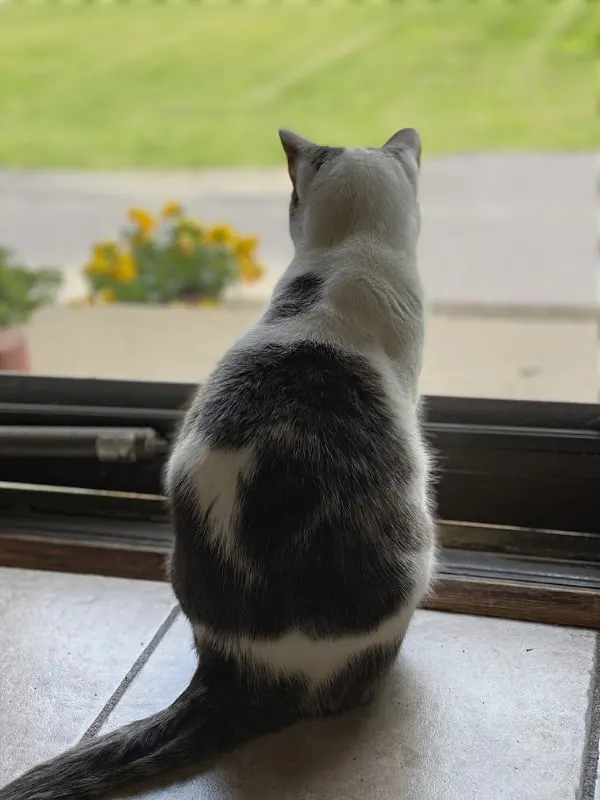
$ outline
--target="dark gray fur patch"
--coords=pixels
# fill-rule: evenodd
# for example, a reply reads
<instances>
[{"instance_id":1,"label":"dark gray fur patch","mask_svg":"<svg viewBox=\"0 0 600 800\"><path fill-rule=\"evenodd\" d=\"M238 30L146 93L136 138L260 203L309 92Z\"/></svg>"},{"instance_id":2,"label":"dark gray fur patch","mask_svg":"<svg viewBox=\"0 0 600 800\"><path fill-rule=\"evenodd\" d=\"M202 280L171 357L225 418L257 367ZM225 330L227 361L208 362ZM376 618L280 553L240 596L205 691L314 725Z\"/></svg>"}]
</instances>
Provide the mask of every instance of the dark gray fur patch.
<instances>
[{"instance_id":1,"label":"dark gray fur patch","mask_svg":"<svg viewBox=\"0 0 600 800\"><path fill-rule=\"evenodd\" d=\"M274 297L264 317L264 321L273 322L307 312L321 301L324 280L322 276L312 273L307 273L296 278L276 297Z\"/></svg>"},{"instance_id":2,"label":"dark gray fur patch","mask_svg":"<svg viewBox=\"0 0 600 800\"><path fill-rule=\"evenodd\" d=\"M219 631L265 637L277 636L294 627L314 636L342 635L370 631L385 617L398 610L415 587L406 557L420 550L431 537L431 523L425 512L410 501L409 486L417 469L411 451L393 423L378 376L365 360L324 345L305 342L290 346L272 344L250 352L229 352L219 367L217 378L204 389L203 402L190 423L213 448L252 448L254 467L250 475L240 478L236 538L243 556L255 565L261 579L251 584L240 581L234 567L221 557L210 528L209 509L199 509L181 483L170 498L176 537L172 568L174 590L188 617Z\"/></svg>"},{"instance_id":3,"label":"dark gray fur patch","mask_svg":"<svg viewBox=\"0 0 600 800\"><path fill-rule=\"evenodd\" d=\"M385 647L375 647L355 657L352 662L331 682L323 692L318 702L322 703L319 710L321 716L342 713L370 702L398 656L399 644Z\"/></svg>"},{"instance_id":4,"label":"dark gray fur patch","mask_svg":"<svg viewBox=\"0 0 600 800\"><path fill-rule=\"evenodd\" d=\"M290 202L290 215L296 212L299 206L299 198L296 187L294 185L292 192Z\"/></svg>"},{"instance_id":5,"label":"dark gray fur patch","mask_svg":"<svg viewBox=\"0 0 600 800\"><path fill-rule=\"evenodd\" d=\"M311 155L311 162L318 172L326 162L335 161L344 151L344 149L339 147L325 147L317 147Z\"/></svg>"}]
</instances>

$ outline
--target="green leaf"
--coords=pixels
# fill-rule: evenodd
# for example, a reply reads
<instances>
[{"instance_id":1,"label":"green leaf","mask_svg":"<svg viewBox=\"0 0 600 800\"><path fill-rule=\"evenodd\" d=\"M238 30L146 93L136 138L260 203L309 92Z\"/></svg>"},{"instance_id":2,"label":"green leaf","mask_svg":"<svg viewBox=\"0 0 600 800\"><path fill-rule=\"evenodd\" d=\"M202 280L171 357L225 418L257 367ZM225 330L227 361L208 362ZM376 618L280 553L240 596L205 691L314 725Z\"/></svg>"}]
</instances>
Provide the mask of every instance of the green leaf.
<instances>
[{"instance_id":1,"label":"green leaf","mask_svg":"<svg viewBox=\"0 0 600 800\"><path fill-rule=\"evenodd\" d=\"M51 269L29 269L16 262L14 254L8 248L0 247L0 326L19 325L26 323L34 311L43 306L54 303L59 289L62 283L62 275L60 271Z\"/></svg>"}]
</instances>

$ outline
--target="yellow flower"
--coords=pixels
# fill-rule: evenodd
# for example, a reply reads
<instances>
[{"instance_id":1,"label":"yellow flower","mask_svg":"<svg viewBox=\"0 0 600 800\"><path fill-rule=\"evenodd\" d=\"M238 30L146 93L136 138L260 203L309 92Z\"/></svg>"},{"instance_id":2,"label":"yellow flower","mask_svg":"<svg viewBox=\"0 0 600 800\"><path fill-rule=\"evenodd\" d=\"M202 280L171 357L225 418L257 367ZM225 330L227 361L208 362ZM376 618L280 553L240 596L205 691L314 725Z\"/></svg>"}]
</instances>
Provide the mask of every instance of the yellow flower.
<instances>
[{"instance_id":1,"label":"yellow flower","mask_svg":"<svg viewBox=\"0 0 600 800\"><path fill-rule=\"evenodd\" d=\"M234 245L236 242L236 238L235 233L231 227L225 224L215 225L212 229L208 230L204 241L208 244L225 245Z\"/></svg>"},{"instance_id":2,"label":"yellow flower","mask_svg":"<svg viewBox=\"0 0 600 800\"><path fill-rule=\"evenodd\" d=\"M198 308L214 308L219 306L219 301L214 298L204 298L196 303Z\"/></svg>"},{"instance_id":3,"label":"yellow flower","mask_svg":"<svg viewBox=\"0 0 600 800\"><path fill-rule=\"evenodd\" d=\"M118 256L118 246L116 242L110 241L101 242L93 246L91 259L84 268L84 272L88 275L110 273Z\"/></svg>"},{"instance_id":4,"label":"yellow flower","mask_svg":"<svg viewBox=\"0 0 600 800\"><path fill-rule=\"evenodd\" d=\"M242 280L247 283L251 283L256 281L262 277L264 273L264 268L256 262L246 258L241 259L240 269L239 273Z\"/></svg>"},{"instance_id":5,"label":"yellow flower","mask_svg":"<svg viewBox=\"0 0 600 800\"><path fill-rule=\"evenodd\" d=\"M258 246L258 238L254 237L239 237L235 244L234 248L239 258L243 260L244 259L253 260Z\"/></svg>"},{"instance_id":6,"label":"yellow flower","mask_svg":"<svg viewBox=\"0 0 600 800\"><path fill-rule=\"evenodd\" d=\"M130 210L128 215L130 220L137 226L139 235L144 237L151 233L157 225L151 214L142 209L134 208Z\"/></svg>"},{"instance_id":7,"label":"yellow flower","mask_svg":"<svg viewBox=\"0 0 600 800\"><path fill-rule=\"evenodd\" d=\"M177 217L181 216L182 212L182 207L179 203L172 201L165 203L162 209L161 213L164 218L170 218Z\"/></svg>"},{"instance_id":8,"label":"yellow flower","mask_svg":"<svg viewBox=\"0 0 600 800\"><path fill-rule=\"evenodd\" d=\"M138 275L138 270L135 262L130 253L125 253L120 258L117 264L115 272L115 276L121 283L131 283Z\"/></svg>"}]
</instances>

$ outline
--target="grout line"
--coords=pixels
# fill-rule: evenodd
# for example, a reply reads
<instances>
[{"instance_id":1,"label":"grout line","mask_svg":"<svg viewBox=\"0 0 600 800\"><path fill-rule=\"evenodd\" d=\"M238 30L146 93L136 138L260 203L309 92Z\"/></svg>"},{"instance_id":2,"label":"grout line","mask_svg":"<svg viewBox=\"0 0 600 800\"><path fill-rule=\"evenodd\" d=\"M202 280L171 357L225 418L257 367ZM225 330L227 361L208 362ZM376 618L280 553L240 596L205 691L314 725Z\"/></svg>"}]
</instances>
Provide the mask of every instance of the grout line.
<instances>
[{"instance_id":1,"label":"grout line","mask_svg":"<svg viewBox=\"0 0 600 800\"><path fill-rule=\"evenodd\" d=\"M98 715L83 735L80 741L84 742L89 740L95 736L103 726L130 686L156 649L176 619L180 611L179 606L175 606L171 610L154 635L149 643L140 654Z\"/></svg>"},{"instance_id":2,"label":"grout line","mask_svg":"<svg viewBox=\"0 0 600 800\"><path fill-rule=\"evenodd\" d=\"M590 698L588 714L588 722L583 753L582 774L580 784L580 790L578 794L578 800L593 800L596 796L596 784L600 778L598 774L600 739L600 632L596 637L596 648L590 690Z\"/></svg>"}]
</instances>

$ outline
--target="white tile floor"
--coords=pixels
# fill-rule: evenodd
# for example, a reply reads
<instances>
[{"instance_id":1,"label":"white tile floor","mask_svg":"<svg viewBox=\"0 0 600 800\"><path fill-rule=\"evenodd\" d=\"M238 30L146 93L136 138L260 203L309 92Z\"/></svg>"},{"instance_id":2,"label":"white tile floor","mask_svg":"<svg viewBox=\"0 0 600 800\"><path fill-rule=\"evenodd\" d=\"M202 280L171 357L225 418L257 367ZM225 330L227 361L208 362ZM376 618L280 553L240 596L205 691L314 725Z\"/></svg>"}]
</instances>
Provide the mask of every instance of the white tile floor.
<instances>
[{"instance_id":1,"label":"white tile floor","mask_svg":"<svg viewBox=\"0 0 600 800\"><path fill-rule=\"evenodd\" d=\"M76 743L92 723L140 653L148 644L173 603L170 587L165 584L133 582L95 577L1 568L0 573L0 785L17 776L20 772Z\"/></svg>"},{"instance_id":2,"label":"white tile floor","mask_svg":"<svg viewBox=\"0 0 600 800\"><path fill-rule=\"evenodd\" d=\"M170 788L145 792L141 797L180 800L342 800L593 800L594 780L587 756L589 797L582 796L582 764L596 720L590 716L597 638L594 632L423 611L417 614L393 674L373 707L338 719L304 724L251 744L209 766L201 776ZM0 739L0 785L37 760L77 739L96 717L166 617L173 603L166 585L0 569L0 717L6 721L7 735ZM194 667L191 639L183 618L178 617L132 680L104 724L103 731L165 706L185 685ZM41 736L29 737L27 727L34 716Z\"/></svg>"}]
</instances>

